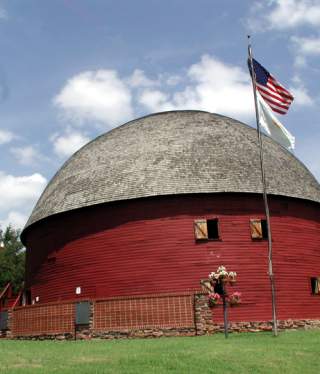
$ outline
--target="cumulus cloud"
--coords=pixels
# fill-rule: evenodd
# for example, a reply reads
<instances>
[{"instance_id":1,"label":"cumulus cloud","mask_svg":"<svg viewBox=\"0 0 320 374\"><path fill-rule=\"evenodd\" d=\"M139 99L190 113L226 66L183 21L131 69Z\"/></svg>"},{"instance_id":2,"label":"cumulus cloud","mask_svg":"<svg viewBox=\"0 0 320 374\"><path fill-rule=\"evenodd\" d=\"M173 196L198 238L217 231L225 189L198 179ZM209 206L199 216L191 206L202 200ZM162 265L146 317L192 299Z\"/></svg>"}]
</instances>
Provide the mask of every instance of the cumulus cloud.
<instances>
[{"instance_id":1,"label":"cumulus cloud","mask_svg":"<svg viewBox=\"0 0 320 374\"><path fill-rule=\"evenodd\" d=\"M46 180L41 174L37 173L27 176L14 176L0 171L0 209L10 209L18 207L28 202L33 201L39 196L43 189L46 183Z\"/></svg>"},{"instance_id":2,"label":"cumulus cloud","mask_svg":"<svg viewBox=\"0 0 320 374\"><path fill-rule=\"evenodd\" d=\"M163 111L172 110L176 107L174 105L170 103L170 99L169 95L157 90L156 90L147 89L142 91L142 92L138 98L138 102L150 111L154 112L159 111Z\"/></svg>"},{"instance_id":3,"label":"cumulus cloud","mask_svg":"<svg viewBox=\"0 0 320 374\"><path fill-rule=\"evenodd\" d=\"M320 37L300 37L294 36L290 38L294 46L295 51L300 55L309 56L315 55L319 55L320 53Z\"/></svg>"},{"instance_id":4,"label":"cumulus cloud","mask_svg":"<svg viewBox=\"0 0 320 374\"><path fill-rule=\"evenodd\" d=\"M153 80L148 78L145 74L143 70L137 69L136 69L128 79L127 77L127 83L132 87L150 87L159 85L159 81Z\"/></svg>"},{"instance_id":5,"label":"cumulus cloud","mask_svg":"<svg viewBox=\"0 0 320 374\"><path fill-rule=\"evenodd\" d=\"M251 29L263 31L273 29L282 30L291 29L302 25L315 26L320 26L320 4L319 0L270 0L272 1L256 2L252 8L251 13L248 20L248 24Z\"/></svg>"},{"instance_id":6,"label":"cumulus cloud","mask_svg":"<svg viewBox=\"0 0 320 374\"><path fill-rule=\"evenodd\" d=\"M294 61L294 67L298 69L303 68L307 66L307 60L305 56L300 55L296 55Z\"/></svg>"},{"instance_id":7,"label":"cumulus cloud","mask_svg":"<svg viewBox=\"0 0 320 374\"><path fill-rule=\"evenodd\" d=\"M314 104L314 100L309 94L307 89L304 85L303 82L299 76L295 76L292 81L293 81L293 85L289 87L289 91L293 94L294 98L294 103L299 106L310 106Z\"/></svg>"},{"instance_id":8,"label":"cumulus cloud","mask_svg":"<svg viewBox=\"0 0 320 374\"><path fill-rule=\"evenodd\" d=\"M2 225L6 225L10 223L22 227L33 206L43 190L48 180L38 173L26 176L14 176L1 171L0 172L0 208L1 212L0 223Z\"/></svg>"},{"instance_id":9,"label":"cumulus cloud","mask_svg":"<svg viewBox=\"0 0 320 374\"><path fill-rule=\"evenodd\" d=\"M308 66L308 59L312 58L312 57L320 55L320 37L314 35L309 37L293 36L290 38L291 44L291 49L294 55L295 55L294 66L298 69L304 68Z\"/></svg>"},{"instance_id":10,"label":"cumulus cloud","mask_svg":"<svg viewBox=\"0 0 320 374\"><path fill-rule=\"evenodd\" d=\"M141 70L137 69L128 77L121 78L117 72L113 71L111 75L105 69L98 72L87 72L70 79L55 100L56 104L62 109L74 111L74 116L87 121L87 125L98 119L108 125L108 127L113 127L136 116L150 112L187 109L201 110L228 115L246 121L254 117L254 110L252 88L250 78L246 68L226 63L213 56L205 55L198 62L190 66L178 75L160 75L155 79L151 79ZM62 136L56 136L53 142L56 153L64 157L69 155L90 139L77 131L73 130ZM294 82L293 87L297 97L295 101L301 105L311 105L311 99L306 88L299 82ZM112 115L105 110L105 99L100 98L105 94L105 86L108 86L110 90L109 94L113 99ZM112 91L112 85L106 84L106 75L114 82L115 92ZM93 93L86 102L86 97L90 94L85 90L88 86ZM119 91L125 93L125 101ZM96 77L103 76L102 82ZM73 125L72 120L69 125Z\"/></svg>"},{"instance_id":11,"label":"cumulus cloud","mask_svg":"<svg viewBox=\"0 0 320 374\"><path fill-rule=\"evenodd\" d=\"M10 149L10 151L21 165L34 165L38 163L43 157L33 146L26 146L24 147L14 147Z\"/></svg>"},{"instance_id":12,"label":"cumulus cloud","mask_svg":"<svg viewBox=\"0 0 320 374\"><path fill-rule=\"evenodd\" d=\"M302 86L298 87L290 87L290 91L291 91L295 99L295 104L301 106L310 106L314 104L314 102L312 98L309 94L306 88Z\"/></svg>"},{"instance_id":13,"label":"cumulus cloud","mask_svg":"<svg viewBox=\"0 0 320 374\"><path fill-rule=\"evenodd\" d=\"M11 142L14 138L14 134L9 131L5 130L1 130L0 128L0 145L3 144Z\"/></svg>"},{"instance_id":14,"label":"cumulus cloud","mask_svg":"<svg viewBox=\"0 0 320 374\"><path fill-rule=\"evenodd\" d=\"M166 84L170 86L174 86L182 82L182 77L178 75L173 75L169 76L166 80Z\"/></svg>"},{"instance_id":15,"label":"cumulus cloud","mask_svg":"<svg viewBox=\"0 0 320 374\"><path fill-rule=\"evenodd\" d=\"M185 88L180 91L168 93L158 90L147 89L143 91L139 98L139 103L143 105L148 109L154 111L177 109L196 109L236 116L238 118L247 119L253 115L253 101L251 84L249 78L248 73L241 68L236 66L226 64L212 56L204 55L199 63L194 64L188 69L187 74L184 80L187 82Z\"/></svg>"},{"instance_id":16,"label":"cumulus cloud","mask_svg":"<svg viewBox=\"0 0 320 374\"><path fill-rule=\"evenodd\" d=\"M270 31L274 30L287 32L289 49L292 51L294 58L293 67L298 71L308 67L308 60L312 57L320 55L320 39L319 34L314 34L319 29L320 23L320 0L271 0L267 1L257 1L251 6L249 16L247 20L247 26L251 29L257 32ZM307 88L295 87L296 103L300 105L310 105L312 101L306 89ZM304 33L304 36L292 35L292 33L297 31ZM308 35L308 32L313 34Z\"/></svg>"},{"instance_id":17,"label":"cumulus cloud","mask_svg":"<svg viewBox=\"0 0 320 374\"><path fill-rule=\"evenodd\" d=\"M55 105L63 111L64 115L72 126L79 124L90 126L98 122L103 123L109 127L113 127L132 118L138 113L149 111L163 111L177 109L197 109L223 113L236 116L243 119L249 118L252 114L253 108L252 88L249 79L248 73L240 67L226 64L212 56L204 55L199 62L189 67L184 75L160 75L155 79L150 79L143 70L137 69L128 77L120 78L119 74L113 70L88 71L77 75L69 79L61 91L54 99ZM57 154L64 155L70 154L75 148L67 152L73 143L82 145L84 141L79 134L66 141L65 137L55 139L54 145ZM135 110L132 108L135 103Z\"/></svg>"},{"instance_id":18,"label":"cumulus cloud","mask_svg":"<svg viewBox=\"0 0 320 374\"><path fill-rule=\"evenodd\" d=\"M132 118L134 114L132 103L132 98L135 90L157 86L160 84L159 80L155 80L148 78L142 69L135 69L130 76L121 78L116 70L101 69L96 71L89 71L81 73L69 79L58 95L54 99L54 104L62 111L63 115L67 120L74 125L88 125L95 126L101 124L108 127L122 123Z\"/></svg>"},{"instance_id":19,"label":"cumulus cloud","mask_svg":"<svg viewBox=\"0 0 320 374\"><path fill-rule=\"evenodd\" d=\"M28 216L25 214L20 213L22 212L16 211L10 211L4 219L0 219L0 228L5 228L9 226L10 225L15 228L20 229L22 229L26 223Z\"/></svg>"},{"instance_id":20,"label":"cumulus cloud","mask_svg":"<svg viewBox=\"0 0 320 374\"><path fill-rule=\"evenodd\" d=\"M116 125L133 117L133 111L131 103L131 93L128 87L119 77L116 71L112 70L98 70L96 71L87 71L77 75L68 80L68 81L61 91L54 99L54 104L58 107L63 110L65 116L75 124L81 125L89 121L93 121L107 125Z\"/></svg>"},{"instance_id":21,"label":"cumulus cloud","mask_svg":"<svg viewBox=\"0 0 320 374\"><path fill-rule=\"evenodd\" d=\"M53 144L54 151L59 157L63 158L68 157L71 155L84 145L91 140L87 136L78 131L73 130L69 129L65 134L60 135L56 134L52 136L51 140Z\"/></svg>"}]
</instances>

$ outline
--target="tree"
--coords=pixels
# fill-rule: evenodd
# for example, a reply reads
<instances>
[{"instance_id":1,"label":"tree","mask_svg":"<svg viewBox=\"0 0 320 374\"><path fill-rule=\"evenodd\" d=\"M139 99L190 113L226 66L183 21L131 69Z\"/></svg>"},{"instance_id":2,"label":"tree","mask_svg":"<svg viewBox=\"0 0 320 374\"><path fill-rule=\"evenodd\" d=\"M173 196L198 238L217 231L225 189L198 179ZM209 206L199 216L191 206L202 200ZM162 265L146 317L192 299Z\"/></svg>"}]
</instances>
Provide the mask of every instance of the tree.
<instances>
[{"instance_id":1,"label":"tree","mask_svg":"<svg viewBox=\"0 0 320 374\"><path fill-rule=\"evenodd\" d=\"M14 292L16 292L20 289L22 285L24 280L25 266L25 251L23 245L20 240L20 230L16 229L9 225L3 232L0 228L0 290L6 286L6 284L10 282L13 287Z\"/></svg>"}]
</instances>

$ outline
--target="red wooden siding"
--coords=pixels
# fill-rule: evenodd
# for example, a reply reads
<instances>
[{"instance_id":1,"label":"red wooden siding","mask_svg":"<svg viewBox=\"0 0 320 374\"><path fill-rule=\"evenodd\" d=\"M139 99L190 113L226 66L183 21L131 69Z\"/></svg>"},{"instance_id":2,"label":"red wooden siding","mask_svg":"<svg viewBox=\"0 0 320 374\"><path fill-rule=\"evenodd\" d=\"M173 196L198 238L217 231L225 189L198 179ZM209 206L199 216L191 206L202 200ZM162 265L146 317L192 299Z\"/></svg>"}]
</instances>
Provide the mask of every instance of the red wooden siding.
<instances>
[{"instance_id":1,"label":"red wooden siding","mask_svg":"<svg viewBox=\"0 0 320 374\"><path fill-rule=\"evenodd\" d=\"M223 265L238 273L238 282L234 289L242 292L243 306L230 311L230 321L251 321L271 319L270 286L267 270L267 242L263 240L251 240L250 219L264 217L262 196L239 194L210 194L204 195L191 195L142 199L102 205L61 214L30 227L26 234L27 252L27 283L32 291L32 297L40 296L40 303L76 299L75 288L80 285L82 292L79 298L106 297L132 295L144 295L171 292L182 292L199 289L199 280L207 277L208 273ZM320 276L320 217L318 204L295 199L272 197L271 202L271 220L274 250L274 268L276 281L278 314L278 319L297 318L320 318L320 295L311 295L310 276ZM219 219L220 240L210 241L195 241L194 219L209 219L214 217ZM214 320L221 320L221 312L218 307L214 312Z\"/></svg>"}]
</instances>

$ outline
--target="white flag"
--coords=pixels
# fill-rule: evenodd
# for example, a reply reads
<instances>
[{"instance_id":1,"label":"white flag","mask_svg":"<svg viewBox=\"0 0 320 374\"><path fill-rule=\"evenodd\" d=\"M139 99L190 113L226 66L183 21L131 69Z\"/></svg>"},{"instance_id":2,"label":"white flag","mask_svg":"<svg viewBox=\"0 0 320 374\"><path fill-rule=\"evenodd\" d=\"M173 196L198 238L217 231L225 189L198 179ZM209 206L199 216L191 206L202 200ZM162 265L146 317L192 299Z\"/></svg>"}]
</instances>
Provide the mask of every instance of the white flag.
<instances>
[{"instance_id":1,"label":"white flag","mask_svg":"<svg viewBox=\"0 0 320 374\"><path fill-rule=\"evenodd\" d=\"M263 127L267 134L271 136L274 140L281 144L284 147L290 150L293 150L295 145L295 138L281 123L275 116L272 112L271 109L258 92L257 91L258 110L259 124Z\"/></svg>"}]
</instances>

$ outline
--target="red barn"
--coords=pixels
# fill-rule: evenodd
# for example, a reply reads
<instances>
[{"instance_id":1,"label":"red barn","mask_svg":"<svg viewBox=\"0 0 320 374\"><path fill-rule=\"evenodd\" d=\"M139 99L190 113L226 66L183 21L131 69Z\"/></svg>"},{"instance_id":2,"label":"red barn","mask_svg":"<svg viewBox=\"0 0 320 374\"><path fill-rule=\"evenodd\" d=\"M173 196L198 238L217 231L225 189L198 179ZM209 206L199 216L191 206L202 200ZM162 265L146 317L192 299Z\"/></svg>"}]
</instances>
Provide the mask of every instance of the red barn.
<instances>
[{"instance_id":1,"label":"red barn","mask_svg":"<svg viewBox=\"0 0 320 374\"><path fill-rule=\"evenodd\" d=\"M238 273L237 291L242 292L242 305L230 313L231 322L267 321L271 319L271 299L267 260L268 252L264 222L265 218L259 161L259 152L256 130L228 117L199 111L174 111L150 115L130 122L112 130L90 142L72 156L51 180L35 207L22 234L22 239L27 249L27 266L26 285L30 301L36 305L50 305L79 300L120 300L152 297L152 303L160 302L163 295L184 295L199 290L199 282L221 264ZM320 320L320 210L320 185L305 166L288 151L268 137L264 136L264 155L273 239L274 265L278 318L282 320ZM221 311L213 314L213 320L220 322ZM142 326L146 317L140 309L139 317ZM255 232L257 222L263 233ZM167 319L165 327L171 327Z\"/></svg>"}]
</instances>

